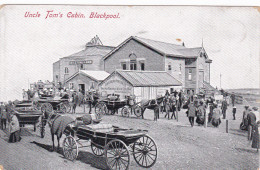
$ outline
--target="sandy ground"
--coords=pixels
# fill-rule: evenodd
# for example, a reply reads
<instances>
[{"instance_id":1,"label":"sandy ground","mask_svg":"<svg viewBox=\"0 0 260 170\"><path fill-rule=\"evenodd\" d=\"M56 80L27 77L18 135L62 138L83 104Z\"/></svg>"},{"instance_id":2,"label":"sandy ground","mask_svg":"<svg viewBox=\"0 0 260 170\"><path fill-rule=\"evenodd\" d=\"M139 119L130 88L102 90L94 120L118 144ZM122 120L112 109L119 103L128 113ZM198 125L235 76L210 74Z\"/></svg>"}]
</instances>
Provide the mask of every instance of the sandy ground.
<instances>
[{"instance_id":1,"label":"sandy ground","mask_svg":"<svg viewBox=\"0 0 260 170\"><path fill-rule=\"evenodd\" d=\"M219 128L214 128L210 125L206 128L196 125L192 128L189 124L188 119L185 114L185 110L179 111L179 121L165 119L164 114L160 114L160 119L156 122L153 121L153 113L150 109L146 111L144 120L136 118L134 115L128 118L117 115L112 116L108 115L103 117L103 121L121 127L126 128L145 129L149 131L149 135L156 141L158 149L158 158L156 164L149 169L158 169L162 170L175 169L257 169L259 166L259 155L256 150L251 148L251 144L247 139L247 132L239 130L239 125L241 121L243 106L238 106L237 119L232 121L231 106L227 112L227 119L229 123L229 133L226 133L226 121L222 119L222 122ZM44 139L38 137L40 133L38 129L35 133L31 127L22 129L22 138L21 142L11 144L7 142L8 138L8 132L0 130L0 165L3 165L5 169L62 169L107 169L104 157L97 157L92 153L90 148L84 148L80 150L78 158L73 162L67 160L63 157L62 152L50 152L51 143L51 138L48 127L46 127L46 134ZM131 156L130 169L132 170L141 169ZM68 115L74 117L82 115L82 114L73 115L69 114ZM77 112L82 112L83 108L78 108ZM62 143L64 135L61 140Z\"/></svg>"}]
</instances>

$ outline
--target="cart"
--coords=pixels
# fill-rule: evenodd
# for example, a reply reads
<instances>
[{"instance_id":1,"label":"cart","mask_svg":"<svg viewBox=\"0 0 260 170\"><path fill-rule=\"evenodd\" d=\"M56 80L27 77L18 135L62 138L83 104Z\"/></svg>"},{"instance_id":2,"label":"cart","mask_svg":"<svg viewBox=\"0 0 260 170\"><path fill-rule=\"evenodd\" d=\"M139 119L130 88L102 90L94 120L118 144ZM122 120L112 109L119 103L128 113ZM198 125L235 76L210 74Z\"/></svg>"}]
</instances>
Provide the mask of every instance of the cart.
<instances>
[{"instance_id":1,"label":"cart","mask_svg":"<svg viewBox=\"0 0 260 170\"><path fill-rule=\"evenodd\" d=\"M43 118L43 114L34 107L33 102L29 101L22 101L22 102L16 105L15 106L13 111L14 111L17 116L19 123L20 127L24 127L24 125L33 125L34 127L34 132L36 131L37 123L41 122L40 123L38 127L40 128L41 138L43 138L45 133Z\"/></svg>"},{"instance_id":2,"label":"cart","mask_svg":"<svg viewBox=\"0 0 260 170\"><path fill-rule=\"evenodd\" d=\"M63 114L68 113L71 109L71 105L70 107L69 100L67 99L56 99L50 98L46 98L44 99L39 99L37 102L38 107L37 105L37 107L43 112L41 113L45 113L45 111L51 113L53 111Z\"/></svg>"},{"instance_id":3,"label":"cart","mask_svg":"<svg viewBox=\"0 0 260 170\"><path fill-rule=\"evenodd\" d=\"M107 167L112 170L117 169L128 169L130 162L130 154L132 154L134 159L139 166L146 168L152 167L155 163L157 159L157 147L155 142L148 134L147 136L148 131L142 130L124 129L114 126L108 127L109 131L104 131L104 129L96 128L94 126L105 126L101 123L96 125L84 125L76 127L69 125L71 130L65 130L66 137L63 142L63 153L65 158L73 161L77 158L78 154L80 148L91 147L92 152L97 156L104 156L106 161ZM88 141L91 143L88 145L83 145L82 141Z\"/></svg>"}]
</instances>

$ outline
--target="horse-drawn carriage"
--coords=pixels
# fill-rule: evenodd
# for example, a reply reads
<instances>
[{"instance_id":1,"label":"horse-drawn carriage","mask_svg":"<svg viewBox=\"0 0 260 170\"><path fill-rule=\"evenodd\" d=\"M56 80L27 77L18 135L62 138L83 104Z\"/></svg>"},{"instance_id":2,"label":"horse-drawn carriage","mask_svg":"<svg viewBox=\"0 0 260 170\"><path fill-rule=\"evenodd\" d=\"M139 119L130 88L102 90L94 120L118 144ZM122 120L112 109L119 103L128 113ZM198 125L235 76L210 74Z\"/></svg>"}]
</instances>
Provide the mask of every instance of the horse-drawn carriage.
<instances>
[{"instance_id":1,"label":"horse-drawn carriage","mask_svg":"<svg viewBox=\"0 0 260 170\"><path fill-rule=\"evenodd\" d=\"M139 166L147 168L151 167L155 164L157 157L157 147L155 141L149 136L147 134L148 131L142 130L124 129L108 124L94 124L77 126L69 125L70 129L65 131L66 137L63 142L63 151L65 158L73 161L78 157L79 148L87 147L91 147L93 153L98 156L104 156L109 169L128 169L130 162L130 153L133 155L134 159ZM84 146L82 143L83 140L92 142L89 146Z\"/></svg>"},{"instance_id":2,"label":"horse-drawn carriage","mask_svg":"<svg viewBox=\"0 0 260 170\"><path fill-rule=\"evenodd\" d=\"M44 136L45 131L43 123L43 116L42 112L39 111L34 107L33 102L29 101L23 101L18 103L14 106L13 111L16 115L18 119L20 127L22 127L25 125L33 125L34 127L34 131L36 131L37 124L39 123L39 126L42 139Z\"/></svg>"},{"instance_id":3,"label":"horse-drawn carriage","mask_svg":"<svg viewBox=\"0 0 260 170\"><path fill-rule=\"evenodd\" d=\"M37 100L36 104L38 109L40 109L42 112L43 114L46 110L47 112L51 112L53 111L58 112L62 114L69 113L71 109L71 105L69 103L69 99L60 99L62 98L56 99L52 97L47 97L49 98L42 98L38 100Z\"/></svg>"},{"instance_id":4,"label":"horse-drawn carriage","mask_svg":"<svg viewBox=\"0 0 260 170\"><path fill-rule=\"evenodd\" d=\"M118 113L119 109L121 109L121 113L123 117L129 116L130 112L132 113L132 110L137 117L141 117L141 108L138 104L134 103L131 104L129 101L131 100L130 96L125 96L127 97L123 100L120 100L119 95L113 94L114 95L109 95L105 98L102 99L98 101L95 107L95 113L98 114L110 114L115 115L113 114Z\"/></svg>"}]
</instances>

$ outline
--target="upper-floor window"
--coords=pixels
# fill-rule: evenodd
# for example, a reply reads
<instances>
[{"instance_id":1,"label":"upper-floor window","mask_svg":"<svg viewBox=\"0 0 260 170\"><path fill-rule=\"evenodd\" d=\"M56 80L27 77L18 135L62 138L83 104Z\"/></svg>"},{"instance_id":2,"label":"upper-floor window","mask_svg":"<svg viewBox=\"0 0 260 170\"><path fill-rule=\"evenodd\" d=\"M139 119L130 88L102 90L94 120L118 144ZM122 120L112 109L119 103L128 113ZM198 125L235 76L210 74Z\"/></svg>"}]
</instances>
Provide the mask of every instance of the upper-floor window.
<instances>
[{"instance_id":1,"label":"upper-floor window","mask_svg":"<svg viewBox=\"0 0 260 170\"><path fill-rule=\"evenodd\" d=\"M122 70L126 70L126 63L121 63L122 69Z\"/></svg>"},{"instance_id":2,"label":"upper-floor window","mask_svg":"<svg viewBox=\"0 0 260 170\"><path fill-rule=\"evenodd\" d=\"M136 59L137 57L133 52L129 55L130 59L130 70L137 70L137 63Z\"/></svg>"},{"instance_id":3,"label":"upper-floor window","mask_svg":"<svg viewBox=\"0 0 260 170\"><path fill-rule=\"evenodd\" d=\"M143 62L139 65L141 65L141 70L144 71L145 69L145 63Z\"/></svg>"},{"instance_id":4,"label":"upper-floor window","mask_svg":"<svg viewBox=\"0 0 260 170\"><path fill-rule=\"evenodd\" d=\"M68 74L69 72L69 71L68 67L65 67L65 74Z\"/></svg>"},{"instance_id":5,"label":"upper-floor window","mask_svg":"<svg viewBox=\"0 0 260 170\"><path fill-rule=\"evenodd\" d=\"M192 69L189 69L188 72L188 80L192 80Z\"/></svg>"},{"instance_id":6,"label":"upper-floor window","mask_svg":"<svg viewBox=\"0 0 260 170\"><path fill-rule=\"evenodd\" d=\"M130 63L130 70L137 70L136 61L137 60L131 60Z\"/></svg>"}]
</instances>

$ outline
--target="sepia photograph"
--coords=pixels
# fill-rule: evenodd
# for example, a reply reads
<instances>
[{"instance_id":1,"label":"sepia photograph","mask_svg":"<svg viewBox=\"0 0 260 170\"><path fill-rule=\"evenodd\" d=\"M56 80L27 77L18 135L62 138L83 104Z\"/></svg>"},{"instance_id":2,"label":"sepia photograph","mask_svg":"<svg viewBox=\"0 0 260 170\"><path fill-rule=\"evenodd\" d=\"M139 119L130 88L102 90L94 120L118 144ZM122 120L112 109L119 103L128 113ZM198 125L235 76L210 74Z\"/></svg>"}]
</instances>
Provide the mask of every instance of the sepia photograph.
<instances>
[{"instance_id":1,"label":"sepia photograph","mask_svg":"<svg viewBox=\"0 0 260 170\"><path fill-rule=\"evenodd\" d=\"M27 5L0 5L0 12L0 144L0 170L30 169L35 170L71 169L132 170L152 169L157 170L188 169L259 169L260 103L259 69L260 63L260 7L212 6L166 6L60 5Z\"/></svg>"}]
</instances>

